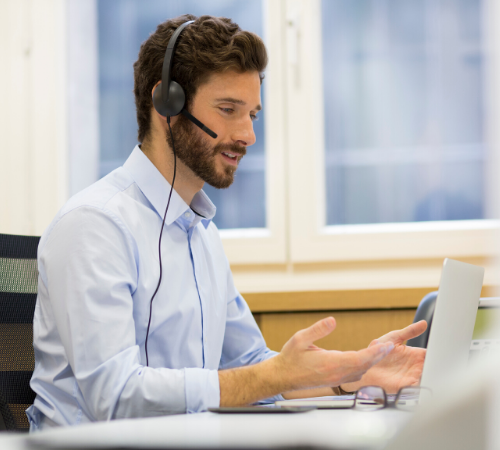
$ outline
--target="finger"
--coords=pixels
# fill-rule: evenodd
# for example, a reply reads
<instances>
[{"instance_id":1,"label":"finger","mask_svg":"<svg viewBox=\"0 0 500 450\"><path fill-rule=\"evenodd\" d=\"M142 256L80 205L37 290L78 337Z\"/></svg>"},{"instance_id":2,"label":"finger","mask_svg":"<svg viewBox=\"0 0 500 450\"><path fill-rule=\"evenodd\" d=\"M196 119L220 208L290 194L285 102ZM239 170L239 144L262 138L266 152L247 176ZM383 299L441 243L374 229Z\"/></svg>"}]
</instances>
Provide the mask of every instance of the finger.
<instances>
[{"instance_id":1,"label":"finger","mask_svg":"<svg viewBox=\"0 0 500 450\"><path fill-rule=\"evenodd\" d=\"M332 317L328 317L317 322L311 326L296 333L296 336L301 340L303 344L308 345L312 344L313 342L322 338L328 335L334 330L336 326L336 320Z\"/></svg>"},{"instance_id":2,"label":"finger","mask_svg":"<svg viewBox=\"0 0 500 450\"><path fill-rule=\"evenodd\" d=\"M377 341L381 343L392 342L396 345L400 344L409 339L411 339L420 335L427 329L427 322L423 320L416 323L412 324L405 328L401 330L396 330L386 334L378 339Z\"/></svg>"}]
</instances>

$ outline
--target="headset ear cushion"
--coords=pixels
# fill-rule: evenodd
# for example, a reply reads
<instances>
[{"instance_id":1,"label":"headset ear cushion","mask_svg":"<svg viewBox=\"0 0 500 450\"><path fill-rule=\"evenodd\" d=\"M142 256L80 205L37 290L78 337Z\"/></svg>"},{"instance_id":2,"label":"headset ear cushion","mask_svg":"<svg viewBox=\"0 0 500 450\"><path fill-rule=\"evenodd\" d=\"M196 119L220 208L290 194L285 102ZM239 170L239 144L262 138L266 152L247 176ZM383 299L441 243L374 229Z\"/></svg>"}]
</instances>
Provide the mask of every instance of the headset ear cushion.
<instances>
[{"instance_id":1,"label":"headset ear cushion","mask_svg":"<svg viewBox=\"0 0 500 450\"><path fill-rule=\"evenodd\" d=\"M153 104L157 112L164 117L169 116L175 116L179 114L184 107L185 103L185 94L183 89L175 80L170 82L169 98L166 106L163 101L161 83L156 87L153 93Z\"/></svg>"},{"instance_id":2,"label":"headset ear cushion","mask_svg":"<svg viewBox=\"0 0 500 450\"><path fill-rule=\"evenodd\" d=\"M176 81L171 81L170 84L169 95L169 99L166 108L167 115L174 116L178 115L184 107L185 103L185 94L183 89Z\"/></svg>"}]
</instances>

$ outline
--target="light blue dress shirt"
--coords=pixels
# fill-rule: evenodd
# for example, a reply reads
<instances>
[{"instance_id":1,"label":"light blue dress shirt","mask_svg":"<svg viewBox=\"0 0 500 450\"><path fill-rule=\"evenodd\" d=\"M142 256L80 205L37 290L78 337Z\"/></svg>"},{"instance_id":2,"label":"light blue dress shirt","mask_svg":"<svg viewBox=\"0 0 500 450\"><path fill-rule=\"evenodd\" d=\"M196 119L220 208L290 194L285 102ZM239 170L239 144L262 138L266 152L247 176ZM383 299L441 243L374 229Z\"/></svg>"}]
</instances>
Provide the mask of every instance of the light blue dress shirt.
<instances>
[{"instance_id":1,"label":"light blue dress shirt","mask_svg":"<svg viewBox=\"0 0 500 450\"><path fill-rule=\"evenodd\" d=\"M34 320L35 368L30 386L38 394L34 403L27 411L32 431L59 425L73 425L86 422L202 411L220 404L218 370L257 363L277 354L268 349L247 305L236 289L217 229L211 220L215 213L215 207L203 191L198 192L189 206L173 191L162 239L163 279L154 303L148 342L149 368L146 363L144 346L151 298L159 279L158 240L170 185L137 146L123 166L69 200L42 236L38 250L39 283Z\"/></svg>"}]
</instances>

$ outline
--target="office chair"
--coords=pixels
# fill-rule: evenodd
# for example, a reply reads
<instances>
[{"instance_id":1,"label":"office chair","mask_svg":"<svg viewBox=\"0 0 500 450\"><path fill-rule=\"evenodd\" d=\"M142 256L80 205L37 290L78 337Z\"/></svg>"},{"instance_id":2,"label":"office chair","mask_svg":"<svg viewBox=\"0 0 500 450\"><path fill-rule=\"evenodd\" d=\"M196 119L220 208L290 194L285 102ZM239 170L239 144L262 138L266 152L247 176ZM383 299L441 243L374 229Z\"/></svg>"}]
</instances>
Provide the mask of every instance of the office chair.
<instances>
[{"instance_id":1,"label":"office chair","mask_svg":"<svg viewBox=\"0 0 500 450\"><path fill-rule=\"evenodd\" d=\"M0 430L6 430L29 431L29 423L24 410L33 403L36 394L32 391L29 385L34 367L33 332L33 318L37 293L38 272L37 267L37 249L40 238L35 236L21 236L0 234Z\"/></svg>"},{"instance_id":2,"label":"office chair","mask_svg":"<svg viewBox=\"0 0 500 450\"><path fill-rule=\"evenodd\" d=\"M421 301L417 309L414 319L414 323L415 323L421 320L425 320L428 326L425 332L421 335L415 338L408 340L406 345L415 347L426 348L429 337L435 305L438 293L438 291L434 291L426 295Z\"/></svg>"}]
</instances>

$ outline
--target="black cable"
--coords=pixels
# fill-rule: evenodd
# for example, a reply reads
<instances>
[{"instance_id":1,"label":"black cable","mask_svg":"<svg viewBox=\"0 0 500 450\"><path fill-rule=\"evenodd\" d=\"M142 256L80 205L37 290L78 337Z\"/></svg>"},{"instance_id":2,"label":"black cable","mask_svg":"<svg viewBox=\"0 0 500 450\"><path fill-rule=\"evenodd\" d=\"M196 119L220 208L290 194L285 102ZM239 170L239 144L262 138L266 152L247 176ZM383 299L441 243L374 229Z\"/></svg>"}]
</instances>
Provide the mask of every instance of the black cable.
<instances>
[{"instance_id":1,"label":"black cable","mask_svg":"<svg viewBox=\"0 0 500 450\"><path fill-rule=\"evenodd\" d=\"M146 366L149 366L148 353L147 345L149 333L152 317L152 307L153 301L159 289L161 283L162 277L162 270L161 247L161 242L165 221L171 198L173 190L176 174L176 156L174 140L173 135L170 124L170 116L167 116L167 122L169 129L172 142L172 148L174 156L174 170L172 182L170 191L162 223L159 239L158 249L159 255L159 261L160 273L157 287L150 301L150 310L145 343Z\"/></svg>"}]
</instances>

